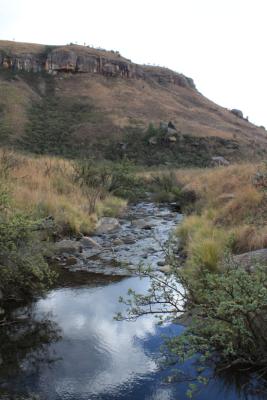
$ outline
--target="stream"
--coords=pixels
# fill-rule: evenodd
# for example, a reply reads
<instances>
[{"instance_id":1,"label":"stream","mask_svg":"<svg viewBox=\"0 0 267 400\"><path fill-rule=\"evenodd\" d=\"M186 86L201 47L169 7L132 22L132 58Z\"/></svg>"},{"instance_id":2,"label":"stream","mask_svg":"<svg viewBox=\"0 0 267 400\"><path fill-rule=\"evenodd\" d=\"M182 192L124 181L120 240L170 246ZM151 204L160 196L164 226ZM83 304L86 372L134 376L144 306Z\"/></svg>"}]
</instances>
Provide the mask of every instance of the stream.
<instances>
[{"instance_id":1,"label":"stream","mask_svg":"<svg viewBox=\"0 0 267 400\"><path fill-rule=\"evenodd\" d=\"M26 308L15 310L18 324L9 326L1 333L0 352L0 400L25 399L35 395L34 399L51 400L112 400L116 399L147 400L185 400L188 383L167 382L173 368L161 365L160 346L163 342L162 335L172 336L180 334L185 328L180 325L168 323L159 327L152 316L145 316L134 322L117 322L113 318L116 313L123 310L123 305L118 302L119 295L125 296L129 288L144 293L149 286L149 279L136 277L133 272L140 264L149 265L154 269L159 269L165 266L166 262L163 248L172 230L181 220L182 216L166 206L157 206L151 203L142 203L129 207L127 215L119 220L120 226L114 231L99 234L92 238L99 246L85 249L74 265L62 268L64 280L43 298L38 299ZM215 378L194 397L199 400L215 399L219 400L252 399L263 398L246 396L232 377L228 378ZM192 361L178 367L188 372L193 371Z\"/></svg>"}]
</instances>

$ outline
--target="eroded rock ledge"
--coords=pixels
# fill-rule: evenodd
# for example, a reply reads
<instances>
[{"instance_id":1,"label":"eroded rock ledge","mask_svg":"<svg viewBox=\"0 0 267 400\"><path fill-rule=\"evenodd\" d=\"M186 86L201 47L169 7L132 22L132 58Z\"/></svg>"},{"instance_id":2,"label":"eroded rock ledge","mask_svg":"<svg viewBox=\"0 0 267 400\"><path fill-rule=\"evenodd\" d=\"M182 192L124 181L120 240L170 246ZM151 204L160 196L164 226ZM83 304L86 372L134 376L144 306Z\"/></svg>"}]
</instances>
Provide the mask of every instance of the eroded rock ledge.
<instances>
[{"instance_id":1,"label":"eroded rock ledge","mask_svg":"<svg viewBox=\"0 0 267 400\"><path fill-rule=\"evenodd\" d=\"M131 61L121 56L118 52L99 50L85 46L72 45L62 46L46 46L30 45L10 42L10 44L1 45L0 40L0 68L9 69L14 71L39 72L45 72L53 74L64 73L96 73L111 77L134 78L139 79L152 80L162 85L171 83L183 87L195 89L193 80L181 74L172 71L166 68L151 66L144 66L132 63Z\"/></svg>"}]
</instances>

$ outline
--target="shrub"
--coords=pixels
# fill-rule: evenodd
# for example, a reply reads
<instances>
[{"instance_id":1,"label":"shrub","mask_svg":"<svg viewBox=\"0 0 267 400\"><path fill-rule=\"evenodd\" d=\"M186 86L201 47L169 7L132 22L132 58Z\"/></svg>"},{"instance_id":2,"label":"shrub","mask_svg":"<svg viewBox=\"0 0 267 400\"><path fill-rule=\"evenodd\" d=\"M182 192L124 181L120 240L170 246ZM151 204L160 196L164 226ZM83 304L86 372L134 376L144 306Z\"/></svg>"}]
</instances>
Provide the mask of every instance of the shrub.
<instances>
[{"instance_id":1,"label":"shrub","mask_svg":"<svg viewBox=\"0 0 267 400\"><path fill-rule=\"evenodd\" d=\"M126 304L128 308L125 315L117 314L117 320L134 320L139 317L150 313L157 316L160 322L176 319L177 323L181 317L188 321L187 328L178 336L166 339L166 344L168 351L167 356L172 364L182 363L191 358L196 369L196 375L191 377L186 375L186 380L205 383L210 375L215 377L217 371L231 371L231 368L242 373L246 370L251 372L251 380L246 382L254 387L258 385L257 390L262 384L262 378L266 382L267 358L267 345L266 334L267 322L266 313L267 291L267 271L266 266L261 267L256 265L253 273L248 273L241 267L235 264L231 258L226 258L222 269L216 273L204 269L197 280L185 274L183 270L174 268L169 276L161 277L148 271L141 271L141 275L151 277L151 286L145 295L136 294L132 289L128 291L129 298L125 300L121 297L120 301Z\"/></svg>"},{"instance_id":2,"label":"shrub","mask_svg":"<svg viewBox=\"0 0 267 400\"><path fill-rule=\"evenodd\" d=\"M51 284L54 277L54 273L49 268L44 258L44 243L40 242L36 233L36 221L32 221L28 216L16 213L9 207L5 199L6 207L1 210L0 217L0 288L3 295L2 303L9 301L21 301L27 298L40 293ZM3 198L3 191L0 197Z\"/></svg>"}]
</instances>

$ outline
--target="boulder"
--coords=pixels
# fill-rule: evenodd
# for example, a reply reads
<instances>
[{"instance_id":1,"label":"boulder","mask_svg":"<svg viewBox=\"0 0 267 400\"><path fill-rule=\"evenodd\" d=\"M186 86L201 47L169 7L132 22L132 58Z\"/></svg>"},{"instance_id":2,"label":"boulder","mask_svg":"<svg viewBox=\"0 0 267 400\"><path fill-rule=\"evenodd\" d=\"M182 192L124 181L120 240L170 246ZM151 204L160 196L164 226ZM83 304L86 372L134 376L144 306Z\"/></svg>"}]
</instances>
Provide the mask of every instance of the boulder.
<instances>
[{"instance_id":1,"label":"boulder","mask_svg":"<svg viewBox=\"0 0 267 400\"><path fill-rule=\"evenodd\" d=\"M82 247L79 241L67 239L65 239L55 243L55 249L57 254L68 253L66 254L80 253L82 249Z\"/></svg>"},{"instance_id":2,"label":"boulder","mask_svg":"<svg viewBox=\"0 0 267 400\"><path fill-rule=\"evenodd\" d=\"M232 193L225 193L219 196L218 197L217 199L222 202L227 202L234 199L235 197L236 196Z\"/></svg>"},{"instance_id":3,"label":"boulder","mask_svg":"<svg viewBox=\"0 0 267 400\"><path fill-rule=\"evenodd\" d=\"M164 266L160 266L158 269L160 272L167 273L167 274L171 272L171 268L173 268L169 265L162 265Z\"/></svg>"},{"instance_id":4,"label":"boulder","mask_svg":"<svg viewBox=\"0 0 267 400\"><path fill-rule=\"evenodd\" d=\"M132 225L137 228L140 229L150 230L151 229L156 225L150 218L145 218L141 219L137 219L132 221Z\"/></svg>"},{"instance_id":5,"label":"boulder","mask_svg":"<svg viewBox=\"0 0 267 400\"><path fill-rule=\"evenodd\" d=\"M111 232L117 230L120 226L118 219L109 217L102 217L98 222L96 226L95 234L98 235L99 235Z\"/></svg>"},{"instance_id":6,"label":"boulder","mask_svg":"<svg viewBox=\"0 0 267 400\"><path fill-rule=\"evenodd\" d=\"M239 118L243 119L244 118L243 116L243 112L240 110L236 109L232 109L231 112L233 114Z\"/></svg>"},{"instance_id":7,"label":"boulder","mask_svg":"<svg viewBox=\"0 0 267 400\"><path fill-rule=\"evenodd\" d=\"M245 269L249 271L253 271L256 264L259 264L267 267L267 248L262 249L249 252L234 256L234 261Z\"/></svg>"},{"instance_id":8,"label":"boulder","mask_svg":"<svg viewBox=\"0 0 267 400\"><path fill-rule=\"evenodd\" d=\"M165 132L169 131L168 130L168 123L164 122L160 122L160 129Z\"/></svg>"},{"instance_id":9,"label":"boulder","mask_svg":"<svg viewBox=\"0 0 267 400\"><path fill-rule=\"evenodd\" d=\"M176 128L174 124L170 121L169 120L168 127L168 128L172 129L176 131Z\"/></svg>"},{"instance_id":10,"label":"boulder","mask_svg":"<svg viewBox=\"0 0 267 400\"><path fill-rule=\"evenodd\" d=\"M136 239L132 237L125 237L123 240L124 243L127 244L134 244L136 241Z\"/></svg>"},{"instance_id":11,"label":"boulder","mask_svg":"<svg viewBox=\"0 0 267 400\"><path fill-rule=\"evenodd\" d=\"M156 145L157 143L157 138L155 137L151 137L150 139L149 137L148 143L151 145Z\"/></svg>"},{"instance_id":12,"label":"boulder","mask_svg":"<svg viewBox=\"0 0 267 400\"><path fill-rule=\"evenodd\" d=\"M176 129L175 129L168 127L167 132L168 135L175 135L177 133Z\"/></svg>"},{"instance_id":13,"label":"boulder","mask_svg":"<svg viewBox=\"0 0 267 400\"><path fill-rule=\"evenodd\" d=\"M65 261L65 265L70 266L74 265L78 262L77 261L76 257L72 256L68 256L70 257L67 257Z\"/></svg>"},{"instance_id":14,"label":"boulder","mask_svg":"<svg viewBox=\"0 0 267 400\"><path fill-rule=\"evenodd\" d=\"M158 266L163 267L164 267L166 263L164 262L166 261L158 261L157 264Z\"/></svg>"},{"instance_id":15,"label":"boulder","mask_svg":"<svg viewBox=\"0 0 267 400\"><path fill-rule=\"evenodd\" d=\"M215 166L227 166L231 163L223 157L221 156L214 156L216 157L212 157L212 165Z\"/></svg>"},{"instance_id":16,"label":"boulder","mask_svg":"<svg viewBox=\"0 0 267 400\"><path fill-rule=\"evenodd\" d=\"M121 239L117 238L118 239L113 240L112 244L115 246L119 246L124 244L124 243Z\"/></svg>"},{"instance_id":17,"label":"boulder","mask_svg":"<svg viewBox=\"0 0 267 400\"><path fill-rule=\"evenodd\" d=\"M176 142L177 140L176 136L169 136L168 139L169 142Z\"/></svg>"}]
</instances>

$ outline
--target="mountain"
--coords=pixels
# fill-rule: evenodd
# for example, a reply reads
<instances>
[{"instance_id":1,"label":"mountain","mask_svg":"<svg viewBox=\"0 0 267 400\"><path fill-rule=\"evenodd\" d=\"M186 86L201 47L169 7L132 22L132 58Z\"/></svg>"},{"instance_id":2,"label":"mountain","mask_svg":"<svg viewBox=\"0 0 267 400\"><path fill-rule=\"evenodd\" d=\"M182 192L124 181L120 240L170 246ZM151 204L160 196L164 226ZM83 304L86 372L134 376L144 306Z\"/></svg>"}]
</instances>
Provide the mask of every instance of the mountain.
<instances>
[{"instance_id":1,"label":"mountain","mask_svg":"<svg viewBox=\"0 0 267 400\"><path fill-rule=\"evenodd\" d=\"M239 110L229 110L214 103L203 96L196 88L192 79L166 68L135 64L114 51L109 51L71 44L63 46L52 46L4 41L0 41L0 139L2 144L39 153L58 154L68 156L96 156L104 158L116 159L125 155L137 162L152 165L171 162L181 165L208 165L214 156L223 156L230 160L265 158L267 150L267 134L264 127L257 127L244 118Z\"/></svg>"}]
</instances>

